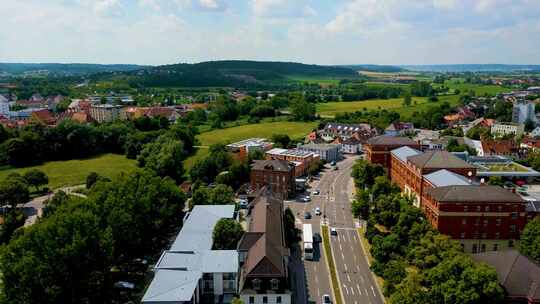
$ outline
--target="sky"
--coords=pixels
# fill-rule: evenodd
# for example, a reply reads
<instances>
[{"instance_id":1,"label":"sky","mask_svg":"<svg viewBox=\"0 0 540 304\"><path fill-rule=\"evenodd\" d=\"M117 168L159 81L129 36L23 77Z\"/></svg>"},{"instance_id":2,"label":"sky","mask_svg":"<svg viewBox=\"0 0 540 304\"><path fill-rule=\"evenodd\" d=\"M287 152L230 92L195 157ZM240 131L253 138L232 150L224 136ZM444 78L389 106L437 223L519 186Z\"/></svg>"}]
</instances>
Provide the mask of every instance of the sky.
<instances>
[{"instance_id":1,"label":"sky","mask_svg":"<svg viewBox=\"0 0 540 304\"><path fill-rule=\"evenodd\" d=\"M476 63L540 64L540 0L0 0L0 62L121 63L153 65L228 59L288 61L318 64L458 64Z\"/></svg>"}]
</instances>

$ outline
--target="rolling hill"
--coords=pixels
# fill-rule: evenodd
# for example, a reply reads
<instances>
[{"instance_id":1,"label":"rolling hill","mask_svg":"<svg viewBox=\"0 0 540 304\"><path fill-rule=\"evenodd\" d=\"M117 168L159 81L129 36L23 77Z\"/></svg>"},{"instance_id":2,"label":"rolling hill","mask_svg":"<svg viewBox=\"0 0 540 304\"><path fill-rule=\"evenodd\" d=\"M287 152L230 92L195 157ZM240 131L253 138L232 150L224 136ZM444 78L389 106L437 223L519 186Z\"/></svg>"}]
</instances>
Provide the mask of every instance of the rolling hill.
<instances>
[{"instance_id":1,"label":"rolling hill","mask_svg":"<svg viewBox=\"0 0 540 304\"><path fill-rule=\"evenodd\" d=\"M357 74L354 70L344 67L313 65L289 62L270 62L235 60L214 61L191 64L180 64L166 65L125 73L130 76L129 81L132 86L144 86L165 87L180 86L197 87L212 86L216 87L225 86L239 87L252 86L264 86L280 84L291 81L288 76L347 78L358 78Z\"/></svg>"},{"instance_id":2,"label":"rolling hill","mask_svg":"<svg viewBox=\"0 0 540 304\"><path fill-rule=\"evenodd\" d=\"M76 63L72 64L50 63L0 63L0 73L7 73L13 75L18 75L28 73L37 73L49 75L69 76L90 74L108 72L120 72L138 70L145 68L145 66L135 65L113 64L114 65L91 64L82 64Z\"/></svg>"}]
</instances>

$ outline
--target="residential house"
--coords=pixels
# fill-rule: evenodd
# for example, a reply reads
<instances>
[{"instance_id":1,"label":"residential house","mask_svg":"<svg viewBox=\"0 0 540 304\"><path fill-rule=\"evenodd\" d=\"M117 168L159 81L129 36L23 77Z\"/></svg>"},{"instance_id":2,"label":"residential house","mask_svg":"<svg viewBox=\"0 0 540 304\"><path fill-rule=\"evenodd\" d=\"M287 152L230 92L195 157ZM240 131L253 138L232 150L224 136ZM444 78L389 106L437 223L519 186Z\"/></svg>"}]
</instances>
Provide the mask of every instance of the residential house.
<instances>
[{"instance_id":1,"label":"residential house","mask_svg":"<svg viewBox=\"0 0 540 304\"><path fill-rule=\"evenodd\" d=\"M3 95L0 94L0 115L4 115L4 116L8 117L10 112L10 104L8 98L7 98Z\"/></svg>"},{"instance_id":2,"label":"residential house","mask_svg":"<svg viewBox=\"0 0 540 304\"><path fill-rule=\"evenodd\" d=\"M514 249L501 251L480 253L472 255L473 260L477 262L485 263L496 269L499 284L505 289L505 299L504 303L521 304L536 304L540 303L540 265L531 260Z\"/></svg>"},{"instance_id":3,"label":"residential house","mask_svg":"<svg viewBox=\"0 0 540 304\"><path fill-rule=\"evenodd\" d=\"M250 183L251 189L257 191L263 188L266 188L275 193L273 194L282 198L287 198L295 192L294 164L285 160L256 160L251 164Z\"/></svg>"},{"instance_id":4,"label":"residential house","mask_svg":"<svg viewBox=\"0 0 540 304\"><path fill-rule=\"evenodd\" d=\"M99 123L107 122L111 122L120 119L121 115L122 106L117 105L103 104L99 104L97 105L91 105L90 110L90 115L93 119Z\"/></svg>"},{"instance_id":5,"label":"residential house","mask_svg":"<svg viewBox=\"0 0 540 304\"><path fill-rule=\"evenodd\" d=\"M273 196L271 192L263 188L252 204L252 208L249 218L249 227L239 243L238 249L241 268L239 288L240 299L247 304L291 304L292 300L291 284L288 267L290 254L285 242L283 207L283 201Z\"/></svg>"},{"instance_id":6,"label":"residential house","mask_svg":"<svg viewBox=\"0 0 540 304\"><path fill-rule=\"evenodd\" d=\"M510 123L496 123L491 126L491 134L498 136L512 135L517 136L521 136L524 132L524 125L522 124Z\"/></svg>"},{"instance_id":7,"label":"residential house","mask_svg":"<svg viewBox=\"0 0 540 304\"><path fill-rule=\"evenodd\" d=\"M320 136L327 141L331 141L338 137L345 139L355 136L359 139L366 138L370 138L378 134L377 133L376 129L371 127L371 125L363 123L359 124L349 124L331 123L327 123L322 130L319 131Z\"/></svg>"},{"instance_id":8,"label":"residential house","mask_svg":"<svg viewBox=\"0 0 540 304\"><path fill-rule=\"evenodd\" d=\"M356 138L355 137L351 137L347 139L346 139L341 143L342 151L343 153L348 154L359 154L362 150L362 142Z\"/></svg>"},{"instance_id":9,"label":"residential house","mask_svg":"<svg viewBox=\"0 0 540 304\"><path fill-rule=\"evenodd\" d=\"M47 126L53 126L56 124L57 120L50 111L46 109L36 111L32 112L30 119L33 122Z\"/></svg>"},{"instance_id":10,"label":"residential house","mask_svg":"<svg viewBox=\"0 0 540 304\"><path fill-rule=\"evenodd\" d=\"M402 122L392 122L385 130L385 135L390 136L396 136L405 135L405 134L414 132L414 126L412 123Z\"/></svg>"},{"instance_id":11,"label":"residential house","mask_svg":"<svg viewBox=\"0 0 540 304\"><path fill-rule=\"evenodd\" d=\"M540 127L537 127L530 132L530 136L534 138L540 138Z\"/></svg>"},{"instance_id":12,"label":"residential house","mask_svg":"<svg viewBox=\"0 0 540 304\"><path fill-rule=\"evenodd\" d=\"M239 264L239 256L237 250L212 250L214 225L222 218L235 218L234 205L209 205L207 206L195 206L184 221L183 226L169 250L164 251L154 267L154 278L146 290L141 302L145 304L162 304L178 303L182 304L213 303L229 303L237 293Z\"/></svg>"}]
</instances>

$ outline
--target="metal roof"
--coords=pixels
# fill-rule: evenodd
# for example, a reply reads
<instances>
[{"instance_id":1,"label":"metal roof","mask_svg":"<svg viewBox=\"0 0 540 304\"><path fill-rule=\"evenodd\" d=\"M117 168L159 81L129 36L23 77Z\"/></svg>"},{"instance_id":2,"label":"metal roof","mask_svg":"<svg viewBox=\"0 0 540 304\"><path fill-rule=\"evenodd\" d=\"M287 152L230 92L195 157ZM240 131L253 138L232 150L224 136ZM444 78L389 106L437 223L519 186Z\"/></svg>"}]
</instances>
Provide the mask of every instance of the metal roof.
<instances>
[{"instance_id":1,"label":"metal roof","mask_svg":"<svg viewBox=\"0 0 540 304\"><path fill-rule=\"evenodd\" d=\"M470 182L464 177L460 175L445 169L442 169L429 174L424 175L424 178L430 182L433 186L438 187L450 186L459 185L470 185Z\"/></svg>"},{"instance_id":2,"label":"metal roof","mask_svg":"<svg viewBox=\"0 0 540 304\"><path fill-rule=\"evenodd\" d=\"M155 275L142 300L143 303L162 303L166 302L173 303L190 301L198 283L204 273L238 273L238 252L234 250L212 250L212 235L214 227L221 218L234 218L234 205L210 205L208 206L195 206L185 221L182 229L179 233L170 250L164 252L155 266Z\"/></svg>"},{"instance_id":3,"label":"metal roof","mask_svg":"<svg viewBox=\"0 0 540 304\"><path fill-rule=\"evenodd\" d=\"M411 156L422 154L422 152L416 149L411 148L408 146L405 146L398 148L391 151L391 154L395 156L403 162L407 162L407 158Z\"/></svg>"}]
</instances>

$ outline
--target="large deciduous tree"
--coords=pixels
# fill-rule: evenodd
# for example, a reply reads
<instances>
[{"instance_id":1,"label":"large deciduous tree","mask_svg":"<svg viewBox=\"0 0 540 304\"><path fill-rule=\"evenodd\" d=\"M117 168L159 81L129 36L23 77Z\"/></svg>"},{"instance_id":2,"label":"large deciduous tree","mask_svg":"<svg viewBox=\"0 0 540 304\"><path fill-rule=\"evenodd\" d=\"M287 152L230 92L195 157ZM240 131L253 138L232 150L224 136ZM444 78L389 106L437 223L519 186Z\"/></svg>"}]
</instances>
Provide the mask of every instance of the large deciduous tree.
<instances>
[{"instance_id":1,"label":"large deciduous tree","mask_svg":"<svg viewBox=\"0 0 540 304\"><path fill-rule=\"evenodd\" d=\"M524 255L534 260L538 263L540 263L540 217L536 217L536 218L528 223L523 231L521 236L520 247L520 252Z\"/></svg>"},{"instance_id":2,"label":"large deciduous tree","mask_svg":"<svg viewBox=\"0 0 540 304\"><path fill-rule=\"evenodd\" d=\"M234 219L225 218L219 220L215 226L213 232L213 248L217 250L233 250L237 248L237 245L244 232L240 224Z\"/></svg>"}]
</instances>

